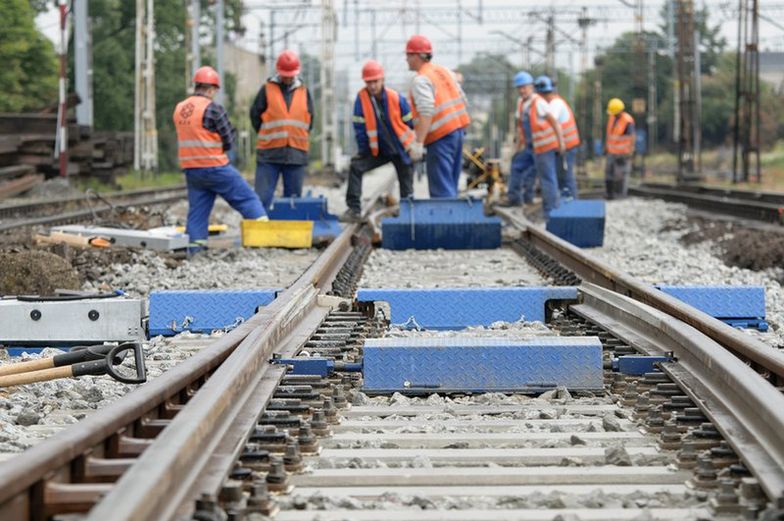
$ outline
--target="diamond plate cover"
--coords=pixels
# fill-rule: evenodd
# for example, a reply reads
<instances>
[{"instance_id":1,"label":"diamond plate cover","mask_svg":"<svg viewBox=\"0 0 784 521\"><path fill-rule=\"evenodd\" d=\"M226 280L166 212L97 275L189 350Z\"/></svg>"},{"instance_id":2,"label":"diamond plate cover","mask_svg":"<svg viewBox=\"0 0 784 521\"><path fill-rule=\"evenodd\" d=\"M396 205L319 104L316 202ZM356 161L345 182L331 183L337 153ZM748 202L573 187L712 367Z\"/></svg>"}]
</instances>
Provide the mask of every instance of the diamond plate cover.
<instances>
[{"instance_id":1,"label":"diamond plate cover","mask_svg":"<svg viewBox=\"0 0 784 521\"><path fill-rule=\"evenodd\" d=\"M407 199L401 202L399 216L382 220L382 248L395 250L410 249L492 249L500 247L501 239L501 218L485 216L482 201L470 199L437 199L417 200Z\"/></svg>"},{"instance_id":2,"label":"diamond plate cover","mask_svg":"<svg viewBox=\"0 0 784 521\"><path fill-rule=\"evenodd\" d=\"M287 198L276 198L268 212L269 218L275 220L314 220L313 237L315 242L321 241L336 237L342 232L342 226L338 221L338 216L328 213L328 205L326 197L321 196L317 197Z\"/></svg>"},{"instance_id":3,"label":"diamond plate cover","mask_svg":"<svg viewBox=\"0 0 784 521\"><path fill-rule=\"evenodd\" d=\"M765 304L765 292L763 286L694 286L656 285L658 289L716 318L723 319L764 319L766 315Z\"/></svg>"},{"instance_id":4,"label":"diamond plate cover","mask_svg":"<svg viewBox=\"0 0 784 521\"><path fill-rule=\"evenodd\" d=\"M503 338L390 338L366 340L364 346L363 391L375 393L479 392L498 391L510 391L537 392L559 386L565 386L571 390L586 390L601 389L603 384L602 347L598 337L539 337L522 340Z\"/></svg>"},{"instance_id":5,"label":"diamond plate cover","mask_svg":"<svg viewBox=\"0 0 784 521\"><path fill-rule=\"evenodd\" d=\"M149 336L160 335L171 336L183 331L206 332L233 326L255 314L258 307L269 304L276 297L277 289L223 289L219 290L175 290L153 291L149 297Z\"/></svg>"},{"instance_id":6,"label":"diamond plate cover","mask_svg":"<svg viewBox=\"0 0 784 521\"><path fill-rule=\"evenodd\" d=\"M569 201L563 201L559 207L551 212L550 217L546 225L547 231L572 244L579 247L600 247L603 243L605 219L605 202L596 200L573 200Z\"/></svg>"},{"instance_id":7,"label":"diamond plate cover","mask_svg":"<svg viewBox=\"0 0 784 521\"><path fill-rule=\"evenodd\" d=\"M517 288L449 288L419 289L360 289L357 294L357 301L382 301L389 302L391 309L391 323L395 325L405 325L412 328L419 327L426 329L460 329L471 326L487 326L497 321L513 322L521 320L545 322L545 303L549 300L571 300L577 298L577 289L573 287L521 287Z\"/></svg>"}]
</instances>

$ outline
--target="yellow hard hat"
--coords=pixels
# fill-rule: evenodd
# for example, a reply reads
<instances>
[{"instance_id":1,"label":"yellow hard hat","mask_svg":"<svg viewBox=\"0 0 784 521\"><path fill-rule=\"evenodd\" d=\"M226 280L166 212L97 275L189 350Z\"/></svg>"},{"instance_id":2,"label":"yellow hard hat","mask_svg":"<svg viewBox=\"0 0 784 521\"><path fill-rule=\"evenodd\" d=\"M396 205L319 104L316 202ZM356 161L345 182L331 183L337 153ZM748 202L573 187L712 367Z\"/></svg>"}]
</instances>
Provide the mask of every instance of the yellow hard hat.
<instances>
[{"instance_id":1,"label":"yellow hard hat","mask_svg":"<svg viewBox=\"0 0 784 521\"><path fill-rule=\"evenodd\" d=\"M607 113L611 115L616 115L624 110L625 106L622 100L618 98L613 98L609 100L607 107Z\"/></svg>"}]
</instances>

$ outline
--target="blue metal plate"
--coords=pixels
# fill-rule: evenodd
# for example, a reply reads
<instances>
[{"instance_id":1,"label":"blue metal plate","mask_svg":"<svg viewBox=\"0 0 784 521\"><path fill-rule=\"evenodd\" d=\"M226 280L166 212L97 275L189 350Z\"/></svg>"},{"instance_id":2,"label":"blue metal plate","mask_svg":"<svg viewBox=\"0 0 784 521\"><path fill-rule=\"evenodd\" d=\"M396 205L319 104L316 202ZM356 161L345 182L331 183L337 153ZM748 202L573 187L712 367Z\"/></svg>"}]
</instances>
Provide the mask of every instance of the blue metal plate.
<instances>
[{"instance_id":1,"label":"blue metal plate","mask_svg":"<svg viewBox=\"0 0 784 521\"><path fill-rule=\"evenodd\" d=\"M550 217L546 225L547 231L572 244L579 247L598 247L603 245L605 217L605 202L596 200L573 200L569 201L563 201L559 207L551 212Z\"/></svg>"},{"instance_id":2,"label":"blue metal plate","mask_svg":"<svg viewBox=\"0 0 784 521\"><path fill-rule=\"evenodd\" d=\"M255 314L258 307L269 304L276 297L277 289L254 289L248 290L230 289L220 290L168 290L151 292L149 298L149 336L160 335L171 336L183 331L204 332L235 326Z\"/></svg>"},{"instance_id":3,"label":"blue metal plate","mask_svg":"<svg viewBox=\"0 0 784 521\"><path fill-rule=\"evenodd\" d=\"M763 286L694 286L656 285L658 289L714 317L721 319L764 319L766 315L765 304L765 291Z\"/></svg>"},{"instance_id":4,"label":"blue metal plate","mask_svg":"<svg viewBox=\"0 0 784 521\"><path fill-rule=\"evenodd\" d=\"M293 198L289 197L275 198L271 207L268 211L269 218L273 220L309 220L314 221L313 238L317 242L336 237L341 233L342 227L337 216L329 213L327 199L322 196L317 197L307 197Z\"/></svg>"},{"instance_id":5,"label":"blue metal plate","mask_svg":"<svg viewBox=\"0 0 784 521\"><path fill-rule=\"evenodd\" d=\"M602 346L597 337L538 337L533 339L483 338L390 338L366 340L364 345L363 390L370 393L487 392L497 391L538 392L563 385L571 390L588 390L601 389L603 385Z\"/></svg>"},{"instance_id":6,"label":"blue metal plate","mask_svg":"<svg viewBox=\"0 0 784 521\"><path fill-rule=\"evenodd\" d=\"M577 298L577 289L573 287L518 287L514 288L473 288L397 289L360 289L357 293L357 301L385 301L391 305L391 324L415 328L448 330L461 329L471 326L487 326L497 321L513 322L522 320L545 322L545 303L550 300L573 300Z\"/></svg>"},{"instance_id":7,"label":"blue metal plate","mask_svg":"<svg viewBox=\"0 0 784 521\"><path fill-rule=\"evenodd\" d=\"M393 250L414 249L493 249L501 246L501 220L497 217L484 216L484 208L481 201L469 199L437 199L417 200L407 199L400 202L400 216L382 219L382 247Z\"/></svg>"}]
</instances>

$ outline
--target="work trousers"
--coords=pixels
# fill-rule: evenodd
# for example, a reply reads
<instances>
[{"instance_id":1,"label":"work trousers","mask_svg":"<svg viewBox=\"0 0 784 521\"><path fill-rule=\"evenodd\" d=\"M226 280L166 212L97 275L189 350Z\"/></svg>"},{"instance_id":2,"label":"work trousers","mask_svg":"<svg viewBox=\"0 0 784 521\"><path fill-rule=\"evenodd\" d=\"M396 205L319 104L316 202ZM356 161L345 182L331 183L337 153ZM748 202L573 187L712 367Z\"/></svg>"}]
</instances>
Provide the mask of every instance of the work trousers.
<instances>
[{"instance_id":1,"label":"work trousers","mask_svg":"<svg viewBox=\"0 0 784 521\"><path fill-rule=\"evenodd\" d=\"M609 154L606 157L605 180L607 199L613 199L627 196L627 180L631 170L632 160L630 156Z\"/></svg>"},{"instance_id":2,"label":"work trousers","mask_svg":"<svg viewBox=\"0 0 784 521\"><path fill-rule=\"evenodd\" d=\"M431 198L453 198L458 196L458 183L462 168L462 152L464 136L464 129L458 129L431 143L426 148L426 160L429 194Z\"/></svg>"},{"instance_id":3,"label":"work trousers","mask_svg":"<svg viewBox=\"0 0 784 521\"><path fill-rule=\"evenodd\" d=\"M265 208L269 208L272 203L279 177L283 176L283 197L301 197L302 193L305 174L305 165L285 164L281 163L261 162L257 162L255 178L255 190Z\"/></svg>"},{"instance_id":4,"label":"work trousers","mask_svg":"<svg viewBox=\"0 0 784 521\"><path fill-rule=\"evenodd\" d=\"M365 173L388 163L392 162L396 171L400 189L400 199L402 200L413 195L413 168L411 164L406 164L399 155L391 156L369 156L357 156L351 158L346 199L347 208L361 214L362 177Z\"/></svg>"},{"instance_id":5,"label":"work trousers","mask_svg":"<svg viewBox=\"0 0 784 521\"><path fill-rule=\"evenodd\" d=\"M512 157L509 182L507 188L507 198L511 204L518 205L523 202L530 203L533 201L533 195L535 176L534 159L532 149L526 148L519 151Z\"/></svg>"},{"instance_id":6,"label":"work trousers","mask_svg":"<svg viewBox=\"0 0 784 521\"><path fill-rule=\"evenodd\" d=\"M216 195L220 195L230 206L236 210L246 219L257 219L267 214L259 198L247 182L231 164L219 167L185 169L186 184L189 204L186 228L191 243L204 244L208 236L209 216L213 208Z\"/></svg>"},{"instance_id":7,"label":"work trousers","mask_svg":"<svg viewBox=\"0 0 784 521\"><path fill-rule=\"evenodd\" d=\"M558 184L561 197L577 199L577 185L574 168L577 152L577 147L567 150L565 157L565 162L561 155L556 155L556 164Z\"/></svg>"},{"instance_id":8,"label":"work trousers","mask_svg":"<svg viewBox=\"0 0 784 521\"><path fill-rule=\"evenodd\" d=\"M547 152L539 154L532 154L533 158L534 168L529 168L524 177L524 198L525 202L529 202L533 200L534 187L536 178L539 178L541 190L543 211L545 220L548 220L551 211L559 206L560 201L556 168L556 151L552 150Z\"/></svg>"}]
</instances>

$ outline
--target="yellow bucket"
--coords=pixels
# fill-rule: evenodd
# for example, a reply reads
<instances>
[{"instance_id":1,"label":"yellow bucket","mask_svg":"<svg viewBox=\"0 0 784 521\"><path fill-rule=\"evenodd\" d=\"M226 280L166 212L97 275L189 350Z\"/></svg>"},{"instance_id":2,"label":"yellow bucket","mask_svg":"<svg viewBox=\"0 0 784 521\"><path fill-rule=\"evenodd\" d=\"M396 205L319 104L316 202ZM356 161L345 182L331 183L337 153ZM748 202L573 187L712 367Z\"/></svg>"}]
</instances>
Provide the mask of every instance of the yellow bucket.
<instances>
[{"instance_id":1,"label":"yellow bucket","mask_svg":"<svg viewBox=\"0 0 784 521\"><path fill-rule=\"evenodd\" d=\"M268 247L295 248L310 248L312 244L313 221L283 220L260 221L254 220L243 220L241 224L242 246L247 247Z\"/></svg>"}]
</instances>

